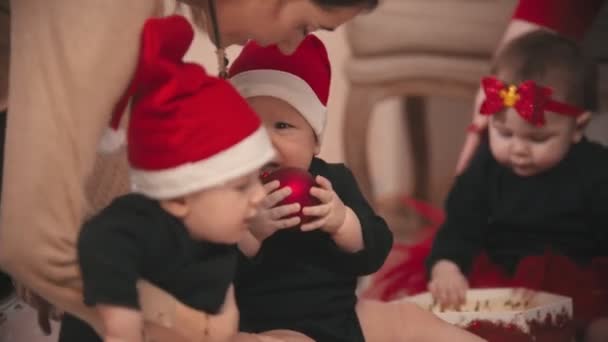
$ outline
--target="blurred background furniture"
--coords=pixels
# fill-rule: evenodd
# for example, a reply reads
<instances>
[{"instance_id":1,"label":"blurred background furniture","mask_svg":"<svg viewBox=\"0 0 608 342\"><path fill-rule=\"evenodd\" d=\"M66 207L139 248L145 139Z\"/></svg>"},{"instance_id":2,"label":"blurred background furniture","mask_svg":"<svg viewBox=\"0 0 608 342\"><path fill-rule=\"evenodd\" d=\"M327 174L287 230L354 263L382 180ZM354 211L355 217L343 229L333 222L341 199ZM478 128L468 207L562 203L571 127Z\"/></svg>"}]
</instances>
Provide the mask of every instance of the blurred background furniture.
<instances>
[{"instance_id":1,"label":"blurred background furniture","mask_svg":"<svg viewBox=\"0 0 608 342\"><path fill-rule=\"evenodd\" d=\"M352 56L345 68L350 87L347 98L343 137L346 163L351 167L360 184L363 192L370 200L374 199L368 159L369 134L368 130L374 106L380 101L390 97L398 97L402 100L406 131L411 146L413 185L413 197L424 200L429 200L429 156L427 119L425 115L428 96L435 96L466 99L472 102L478 87L480 77L488 72L492 54L510 18L510 14L516 4L516 0L385 0L376 11L356 19L347 25L347 39L352 51Z\"/></svg>"}]
</instances>

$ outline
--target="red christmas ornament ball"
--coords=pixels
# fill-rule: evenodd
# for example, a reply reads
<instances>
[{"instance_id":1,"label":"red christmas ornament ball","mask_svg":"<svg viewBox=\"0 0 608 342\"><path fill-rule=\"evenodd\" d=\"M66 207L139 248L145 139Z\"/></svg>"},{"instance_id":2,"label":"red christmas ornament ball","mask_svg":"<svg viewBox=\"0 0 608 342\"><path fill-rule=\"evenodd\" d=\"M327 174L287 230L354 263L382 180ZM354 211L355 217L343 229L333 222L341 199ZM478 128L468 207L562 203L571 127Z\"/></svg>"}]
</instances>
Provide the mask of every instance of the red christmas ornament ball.
<instances>
[{"instance_id":1,"label":"red christmas ornament ball","mask_svg":"<svg viewBox=\"0 0 608 342\"><path fill-rule=\"evenodd\" d=\"M310 194L310 189L317 184L316 183L313 176L308 171L293 167L284 167L276 170L270 173L266 173L262 174L261 180L264 184L276 180L278 180L280 184L280 188L287 187L291 188L292 193L276 205L278 206L295 203L299 203L301 207L299 212L286 217L300 216L301 223L306 223L311 221L315 218L313 217L303 215L302 210L305 207L319 205L320 201L315 197Z\"/></svg>"}]
</instances>

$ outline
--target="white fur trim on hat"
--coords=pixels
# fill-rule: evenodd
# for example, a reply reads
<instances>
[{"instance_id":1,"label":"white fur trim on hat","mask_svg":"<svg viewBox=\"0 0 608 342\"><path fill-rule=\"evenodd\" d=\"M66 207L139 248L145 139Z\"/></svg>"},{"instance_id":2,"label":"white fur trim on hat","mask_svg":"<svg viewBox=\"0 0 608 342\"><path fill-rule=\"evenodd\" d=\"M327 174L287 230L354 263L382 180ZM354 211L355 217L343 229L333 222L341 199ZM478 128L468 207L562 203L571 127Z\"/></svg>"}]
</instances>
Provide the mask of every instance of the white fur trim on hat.
<instances>
[{"instance_id":1,"label":"white fur trim on hat","mask_svg":"<svg viewBox=\"0 0 608 342\"><path fill-rule=\"evenodd\" d=\"M102 153L107 154L115 152L126 145L126 134L125 130L121 128L117 129L110 128L106 128L99 142L98 147L98 151Z\"/></svg>"},{"instance_id":2,"label":"white fur trim on hat","mask_svg":"<svg viewBox=\"0 0 608 342\"><path fill-rule=\"evenodd\" d=\"M327 109L319 99L314 91L306 81L290 73L271 69L249 70L238 74L231 78L231 82L243 97L248 98L258 96L271 96L285 101L295 108L309 122L318 138L322 137L326 122L327 116Z\"/></svg>"},{"instance_id":3,"label":"white fur trim on hat","mask_svg":"<svg viewBox=\"0 0 608 342\"><path fill-rule=\"evenodd\" d=\"M157 171L140 170L132 168L130 176L133 191L140 193L159 200L175 198L219 185L257 170L273 158L275 153L265 129L261 126L253 133L235 145L208 158L200 161L179 166L174 168Z\"/></svg>"}]
</instances>

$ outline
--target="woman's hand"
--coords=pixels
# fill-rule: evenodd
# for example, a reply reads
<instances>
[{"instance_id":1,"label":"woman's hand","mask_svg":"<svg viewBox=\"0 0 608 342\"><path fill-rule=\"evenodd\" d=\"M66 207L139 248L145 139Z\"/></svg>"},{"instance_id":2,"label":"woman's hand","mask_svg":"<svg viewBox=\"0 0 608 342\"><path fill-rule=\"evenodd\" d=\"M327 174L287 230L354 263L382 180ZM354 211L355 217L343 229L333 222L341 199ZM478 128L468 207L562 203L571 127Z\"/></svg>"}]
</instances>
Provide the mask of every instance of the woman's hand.
<instances>
[{"instance_id":1,"label":"woman's hand","mask_svg":"<svg viewBox=\"0 0 608 342\"><path fill-rule=\"evenodd\" d=\"M60 321L63 315L63 313L43 298L21 284L17 282L13 282L16 291L17 297L30 306L37 310L38 325L45 335L50 335L52 332L50 320Z\"/></svg>"}]
</instances>

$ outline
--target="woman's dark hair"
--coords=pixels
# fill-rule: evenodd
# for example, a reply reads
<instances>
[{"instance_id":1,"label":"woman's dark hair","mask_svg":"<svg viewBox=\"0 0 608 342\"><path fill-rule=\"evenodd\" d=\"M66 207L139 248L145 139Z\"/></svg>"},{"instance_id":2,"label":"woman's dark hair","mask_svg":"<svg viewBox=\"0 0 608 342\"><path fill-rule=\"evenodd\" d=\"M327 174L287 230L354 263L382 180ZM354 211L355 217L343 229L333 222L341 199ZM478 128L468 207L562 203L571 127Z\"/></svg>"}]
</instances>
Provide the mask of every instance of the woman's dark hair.
<instances>
[{"instance_id":1,"label":"woman's dark hair","mask_svg":"<svg viewBox=\"0 0 608 342\"><path fill-rule=\"evenodd\" d=\"M367 9L371 10L378 6L379 0L313 0L317 5L324 7L341 7L362 6Z\"/></svg>"}]
</instances>

